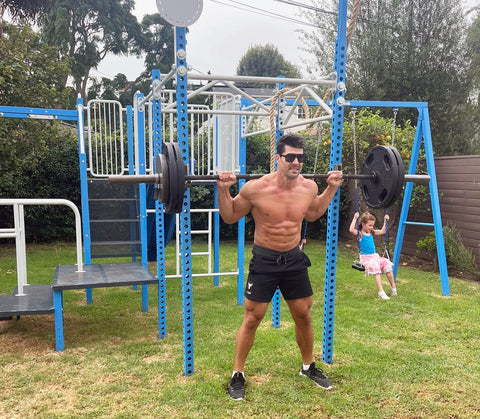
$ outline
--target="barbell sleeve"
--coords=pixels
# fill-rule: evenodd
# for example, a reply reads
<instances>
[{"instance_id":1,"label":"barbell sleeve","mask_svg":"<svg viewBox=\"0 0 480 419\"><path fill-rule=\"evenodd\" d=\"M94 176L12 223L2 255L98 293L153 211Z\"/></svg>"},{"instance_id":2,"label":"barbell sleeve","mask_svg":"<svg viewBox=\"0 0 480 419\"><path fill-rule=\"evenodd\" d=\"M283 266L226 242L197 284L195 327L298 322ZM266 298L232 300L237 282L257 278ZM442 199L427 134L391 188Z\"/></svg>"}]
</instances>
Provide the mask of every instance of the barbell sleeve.
<instances>
[{"instance_id":1,"label":"barbell sleeve","mask_svg":"<svg viewBox=\"0 0 480 419\"><path fill-rule=\"evenodd\" d=\"M428 184L431 179L430 175L417 175L405 174L404 177L404 182L412 182L422 184Z\"/></svg>"}]
</instances>

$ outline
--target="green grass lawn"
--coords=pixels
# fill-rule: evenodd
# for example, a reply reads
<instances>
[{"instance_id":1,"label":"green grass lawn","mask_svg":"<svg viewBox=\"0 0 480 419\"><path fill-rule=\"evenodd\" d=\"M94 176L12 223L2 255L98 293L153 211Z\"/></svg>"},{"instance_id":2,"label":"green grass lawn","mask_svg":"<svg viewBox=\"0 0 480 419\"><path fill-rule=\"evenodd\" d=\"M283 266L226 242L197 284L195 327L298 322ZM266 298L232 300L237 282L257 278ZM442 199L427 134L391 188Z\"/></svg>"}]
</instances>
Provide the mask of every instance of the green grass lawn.
<instances>
[{"instance_id":1,"label":"green grass lawn","mask_svg":"<svg viewBox=\"0 0 480 419\"><path fill-rule=\"evenodd\" d=\"M312 312L316 337L315 354L317 362L334 383L334 389L326 392L297 374L302 361L295 341L294 326L283 300L281 329L272 329L270 311L258 330L255 343L246 364L246 400L239 402L230 401L225 388L233 365L235 335L243 316L243 307L236 304L236 277L221 277L219 287L214 287L212 278L195 278L193 287L195 372L190 378L183 375L181 280L167 280L167 338L158 340L156 287L150 286L150 312L141 313L141 292L128 287L93 289L93 305L86 306L84 290L64 291L65 352L55 353L54 315L28 316L0 323L0 417L13 418L371 418L480 418L480 284L450 277L451 297L442 297L439 275L401 266L397 280L399 296L388 301L378 299L374 280L349 267L355 255L341 244L338 256L333 365L322 364L322 339L325 247L323 243L310 241L305 249L312 262L310 274L315 294ZM73 244L27 245L27 267L29 283L51 283L55 265L76 263ZM3 245L0 249L0 294L11 294L16 283L15 248ZM236 270L236 246L221 243L221 270ZM194 271L204 270L205 256L193 258ZM173 273L173 246L168 246L167 272Z\"/></svg>"}]
</instances>

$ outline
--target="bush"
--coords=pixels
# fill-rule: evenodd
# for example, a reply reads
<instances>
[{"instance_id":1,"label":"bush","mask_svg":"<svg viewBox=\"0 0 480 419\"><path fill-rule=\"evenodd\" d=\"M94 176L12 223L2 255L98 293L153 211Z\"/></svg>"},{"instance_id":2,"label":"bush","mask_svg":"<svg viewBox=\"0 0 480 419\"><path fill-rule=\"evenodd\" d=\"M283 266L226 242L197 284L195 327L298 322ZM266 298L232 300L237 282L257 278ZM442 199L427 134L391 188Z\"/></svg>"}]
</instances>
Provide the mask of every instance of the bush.
<instances>
[{"instance_id":1,"label":"bush","mask_svg":"<svg viewBox=\"0 0 480 419\"><path fill-rule=\"evenodd\" d=\"M25 149L23 153L10 160L8 170L2 170L0 177L0 196L4 198L58 198L70 200L80 207L80 186L78 152L78 146L76 136L76 128L63 126L57 122L33 121L19 121L17 131L19 139L17 143L24 144L27 138L32 138L36 140L30 149ZM26 206L25 211L25 218L26 238L27 242L40 242L58 240L75 240L75 220L70 209L63 206L45 206ZM13 227L13 212L11 206L0 207L0 228ZM8 153L2 153L2 157Z\"/></svg>"},{"instance_id":2,"label":"bush","mask_svg":"<svg viewBox=\"0 0 480 419\"><path fill-rule=\"evenodd\" d=\"M447 264L454 269L460 271L465 271L471 273L477 274L478 270L476 264L475 257L472 252L463 245L460 234L453 223L447 223L447 225L443 227L443 231ZM436 243L435 232L433 231L417 242L417 252L425 251L432 256L438 266L438 261Z\"/></svg>"}]
</instances>

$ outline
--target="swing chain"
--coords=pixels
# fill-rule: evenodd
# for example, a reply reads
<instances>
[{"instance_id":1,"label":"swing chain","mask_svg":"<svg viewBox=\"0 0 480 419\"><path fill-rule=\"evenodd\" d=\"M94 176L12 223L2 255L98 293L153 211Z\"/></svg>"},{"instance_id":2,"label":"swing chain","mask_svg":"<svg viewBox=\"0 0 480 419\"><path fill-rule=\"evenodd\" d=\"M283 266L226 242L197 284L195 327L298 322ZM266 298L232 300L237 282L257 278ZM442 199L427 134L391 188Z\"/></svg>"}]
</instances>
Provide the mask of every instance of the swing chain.
<instances>
[{"instance_id":1,"label":"swing chain","mask_svg":"<svg viewBox=\"0 0 480 419\"><path fill-rule=\"evenodd\" d=\"M392 125L391 132L392 130L391 137L391 146L394 146L395 140L396 121L398 110L398 108L394 108L393 111L393 116Z\"/></svg>"},{"instance_id":2,"label":"swing chain","mask_svg":"<svg viewBox=\"0 0 480 419\"><path fill-rule=\"evenodd\" d=\"M353 108L351 109L352 115L352 121L351 126L352 132L352 136L354 160L354 174L357 175L357 155L356 134L356 114L357 108ZM357 189L358 183L357 179L355 179L355 189Z\"/></svg>"}]
</instances>

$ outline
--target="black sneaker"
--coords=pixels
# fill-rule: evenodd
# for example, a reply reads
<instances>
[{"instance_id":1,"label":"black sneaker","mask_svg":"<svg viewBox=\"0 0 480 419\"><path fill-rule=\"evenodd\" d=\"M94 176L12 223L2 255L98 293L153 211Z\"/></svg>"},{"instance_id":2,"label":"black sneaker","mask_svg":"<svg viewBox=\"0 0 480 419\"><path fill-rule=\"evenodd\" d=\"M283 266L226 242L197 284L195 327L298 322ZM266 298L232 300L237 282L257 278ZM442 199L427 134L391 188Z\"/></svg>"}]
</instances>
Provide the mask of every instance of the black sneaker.
<instances>
[{"instance_id":1,"label":"black sneaker","mask_svg":"<svg viewBox=\"0 0 480 419\"><path fill-rule=\"evenodd\" d=\"M310 366L308 370L301 369L299 375L307 377L314 381L318 386L326 390L329 390L333 388L332 382L325 376L321 370L317 369L314 362Z\"/></svg>"},{"instance_id":2,"label":"black sneaker","mask_svg":"<svg viewBox=\"0 0 480 419\"><path fill-rule=\"evenodd\" d=\"M230 379L228 385L228 392L230 396L234 400L243 400L245 397L245 380L244 375L240 372L235 372Z\"/></svg>"}]
</instances>

